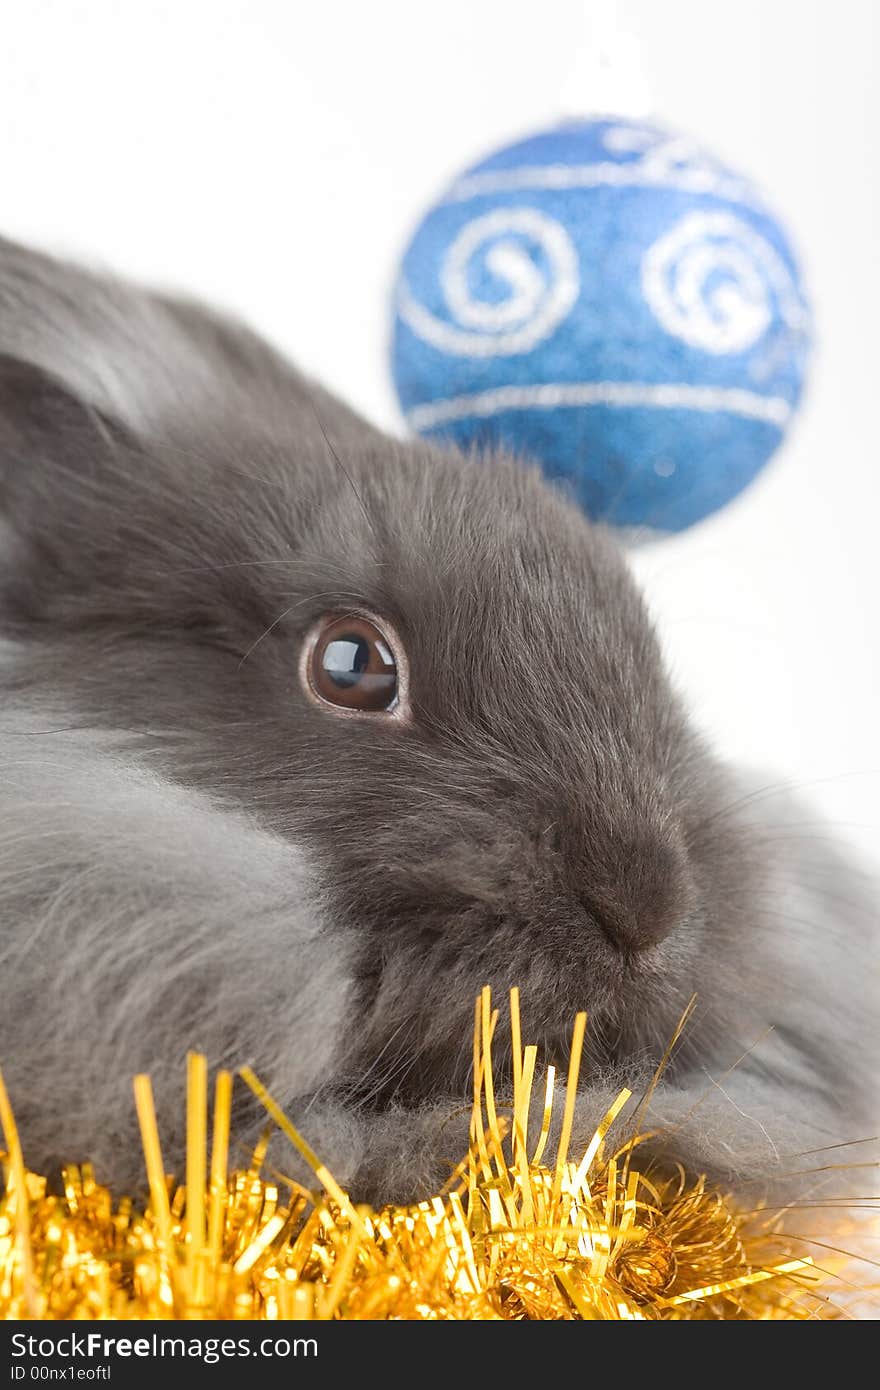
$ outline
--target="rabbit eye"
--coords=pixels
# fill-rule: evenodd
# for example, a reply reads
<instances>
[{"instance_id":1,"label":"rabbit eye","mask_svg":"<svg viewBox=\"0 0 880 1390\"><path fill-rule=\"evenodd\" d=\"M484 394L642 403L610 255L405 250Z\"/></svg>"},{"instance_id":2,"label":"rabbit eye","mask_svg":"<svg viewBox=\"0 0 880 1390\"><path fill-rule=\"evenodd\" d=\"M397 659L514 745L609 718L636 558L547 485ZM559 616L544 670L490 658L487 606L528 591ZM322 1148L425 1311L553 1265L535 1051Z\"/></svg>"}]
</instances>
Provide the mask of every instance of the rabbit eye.
<instances>
[{"instance_id":1,"label":"rabbit eye","mask_svg":"<svg viewBox=\"0 0 880 1390\"><path fill-rule=\"evenodd\" d=\"M307 693L318 702L332 706L341 712L399 714L401 706L401 673L393 645L377 623L364 616L330 614L321 619L311 633L304 650L303 675Z\"/></svg>"}]
</instances>

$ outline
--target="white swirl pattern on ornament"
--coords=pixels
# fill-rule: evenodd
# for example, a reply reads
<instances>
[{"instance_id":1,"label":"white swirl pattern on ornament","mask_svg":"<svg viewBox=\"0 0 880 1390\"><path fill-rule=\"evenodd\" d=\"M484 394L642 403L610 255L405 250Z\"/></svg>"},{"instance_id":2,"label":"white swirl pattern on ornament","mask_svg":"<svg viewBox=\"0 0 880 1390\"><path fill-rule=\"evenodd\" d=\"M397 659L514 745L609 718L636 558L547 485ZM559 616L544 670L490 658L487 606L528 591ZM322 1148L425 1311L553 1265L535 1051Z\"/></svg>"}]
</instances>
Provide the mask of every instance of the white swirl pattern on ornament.
<instances>
[{"instance_id":1,"label":"white swirl pattern on ornament","mask_svg":"<svg viewBox=\"0 0 880 1390\"><path fill-rule=\"evenodd\" d=\"M726 212L689 213L647 249L642 260L641 276L644 299L666 332L695 348L718 356L745 352L762 338L778 312L786 326L798 333L806 333L809 318L788 268L772 245L742 220Z\"/></svg>"},{"instance_id":2,"label":"white swirl pattern on ornament","mask_svg":"<svg viewBox=\"0 0 880 1390\"><path fill-rule=\"evenodd\" d=\"M407 423L419 433L455 422L470 419L486 419L499 414L520 411L599 407L697 411L712 414L727 414L770 424L783 431L791 418L793 406L783 397L765 395L741 388L698 385L691 383L664 383L594 381L549 383L528 386L504 385L478 392L424 402L406 411Z\"/></svg>"},{"instance_id":3,"label":"white swirl pattern on ornament","mask_svg":"<svg viewBox=\"0 0 880 1390\"><path fill-rule=\"evenodd\" d=\"M531 208L499 208L466 224L447 250L440 271L440 286L453 323L437 317L415 298L404 281L397 294L399 315L419 338L445 354L469 357L511 356L529 351L550 335L572 310L580 290L577 253L565 229L555 220ZM469 275L480 257L491 274L510 289L504 298L496 301L481 300L473 295ZM546 265L538 265L523 243L530 243L541 251Z\"/></svg>"},{"instance_id":4,"label":"white swirl pattern on ornament","mask_svg":"<svg viewBox=\"0 0 880 1390\"><path fill-rule=\"evenodd\" d=\"M449 190L443 201L453 203L480 196L529 190L556 191L584 189L604 186L667 189L722 198L760 209L764 201L759 191L748 180L727 170L687 137L634 126L611 126L603 132L602 142L611 155L636 157L586 163L522 165L507 168L483 170L462 176Z\"/></svg>"}]
</instances>

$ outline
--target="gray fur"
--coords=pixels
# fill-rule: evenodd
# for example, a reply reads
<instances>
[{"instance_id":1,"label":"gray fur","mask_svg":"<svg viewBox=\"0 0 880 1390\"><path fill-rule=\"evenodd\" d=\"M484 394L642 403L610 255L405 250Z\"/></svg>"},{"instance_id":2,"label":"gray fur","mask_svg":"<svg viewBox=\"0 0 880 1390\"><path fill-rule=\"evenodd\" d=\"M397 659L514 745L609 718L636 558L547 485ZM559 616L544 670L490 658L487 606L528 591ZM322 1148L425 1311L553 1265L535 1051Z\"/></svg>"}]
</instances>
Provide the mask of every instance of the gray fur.
<instances>
[{"instance_id":1,"label":"gray fur","mask_svg":"<svg viewBox=\"0 0 880 1390\"><path fill-rule=\"evenodd\" d=\"M695 735L663 669L655 637L617 547L518 461L470 458L383 438L244 330L209 312L0 245L0 693L0 1056L33 1165L92 1153L113 1182L137 1181L130 1075L144 1068L154 1075L170 1163L180 1164L182 1059L188 1047L204 1048L215 1065L250 1061L357 1195L409 1197L429 1187L465 1142L473 997L488 982L499 1001L521 986L525 1036L562 1064L574 1012L589 1009L587 1080L579 1098L576 1140L585 1140L621 1082L645 1085L691 995L698 1008L656 1094L649 1120L668 1129L656 1152L739 1184L790 1170L794 1152L873 1134L876 1121L876 907L872 889L803 810L720 763ZM386 616L407 646L413 721L340 720L306 700L296 676L301 640L320 613L353 605ZM260 1120L242 1092L237 1132L247 1140Z\"/></svg>"},{"instance_id":2,"label":"gray fur","mask_svg":"<svg viewBox=\"0 0 880 1390\"><path fill-rule=\"evenodd\" d=\"M3 1052L26 1144L45 1162L49 1144L69 1159L93 1158L101 1170L122 1176L132 1186L141 1176L131 1122L131 1076L149 1072L162 1102L163 1135L171 1154L179 1155L183 1138L182 1058L186 1047L205 1051L215 1065L233 1067L257 1058L266 1084L291 1107L329 1073L344 1035L351 992L352 935L326 924L318 885L301 848L259 828L248 814L214 805L203 793L180 787L146 767L140 742L83 729L75 736L51 731L64 723L48 711L18 714L13 705L0 720L4 819L0 832L0 919L4 923L1 960L4 983Z\"/></svg>"}]
</instances>

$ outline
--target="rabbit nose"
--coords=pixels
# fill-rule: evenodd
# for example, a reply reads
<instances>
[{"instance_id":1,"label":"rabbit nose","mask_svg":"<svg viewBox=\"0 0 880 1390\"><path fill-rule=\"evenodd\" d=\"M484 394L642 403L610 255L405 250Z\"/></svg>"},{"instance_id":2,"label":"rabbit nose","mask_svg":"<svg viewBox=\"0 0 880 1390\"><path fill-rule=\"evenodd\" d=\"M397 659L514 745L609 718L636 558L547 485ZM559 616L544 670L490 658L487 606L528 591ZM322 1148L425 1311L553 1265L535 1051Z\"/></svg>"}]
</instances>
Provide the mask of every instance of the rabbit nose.
<instances>
[{"instance_id":1,"label":"rabbit nose","mask_svg":"<svg viewBox=\"0 0 880 1390\"><path fill-rule=\"evenodd\" d=\"M576 893L580 901L613 944L622 951L638 952L656 945L674 930L696 907L697 893L685 846L675 833L661 833L645 827L610 837L586 865L582 859Z\"/></svg>"}]
</instances>

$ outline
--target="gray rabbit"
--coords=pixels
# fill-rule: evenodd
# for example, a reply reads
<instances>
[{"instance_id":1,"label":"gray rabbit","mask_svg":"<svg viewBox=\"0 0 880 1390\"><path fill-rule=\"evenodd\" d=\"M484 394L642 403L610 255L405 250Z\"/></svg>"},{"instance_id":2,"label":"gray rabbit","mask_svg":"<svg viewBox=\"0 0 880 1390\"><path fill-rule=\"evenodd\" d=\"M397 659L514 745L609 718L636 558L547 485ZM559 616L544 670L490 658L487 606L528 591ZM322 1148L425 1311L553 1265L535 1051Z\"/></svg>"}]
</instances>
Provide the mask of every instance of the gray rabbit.
<instances>
[{"instance_id":1,"label":"gray rabbit","mask_svg":"<svg viewBox=\"0 0 880 1390\"><path fill-rule=\"evenodd\" d=\"M797 805L721 763L696 735L668 679L642 603L614 542L519 461L471 458L385 437L296 371L248 330L196 305L162 297L0 242L0 1058L32 1167L92 1156L102 1177L123 1188L143 1182L130 1081L138 1070L153 1075L167 1162L181 1170L184 1052L198 1047L216 1067L250 1063L342 1181L372 1200L422 1196L464 1152L474 996L488 982L502 1008L511 985L522 989L524 1038L540 1044L542 1062L564 1062L575 1011L588 1009L587 1055L573 1143L584 1143L621 1084L644 1087L693 994L697 1007L645 1115L628 1122L656 1130L653 1155L749 1188L826 1161L798 1155L874 1134L877 1114L877 911L871 888ZM263 1119L242 1086L234 1132L246 1145ZM496 1059L501 1091L508 1062L501 1025Z\"/></svg>"}]
</instances>

